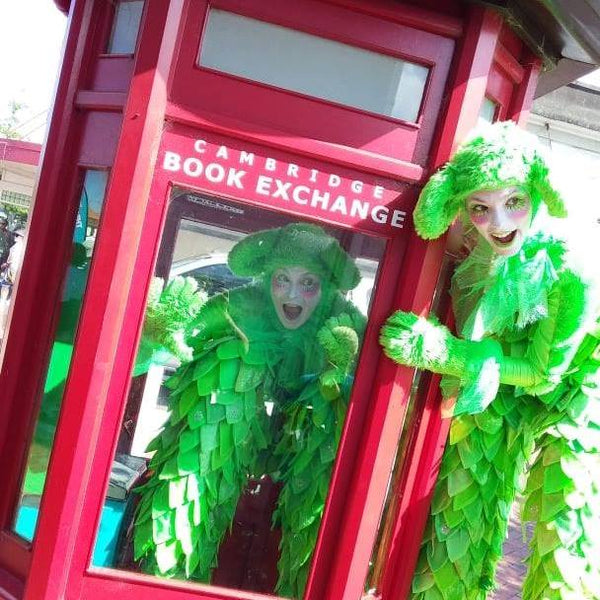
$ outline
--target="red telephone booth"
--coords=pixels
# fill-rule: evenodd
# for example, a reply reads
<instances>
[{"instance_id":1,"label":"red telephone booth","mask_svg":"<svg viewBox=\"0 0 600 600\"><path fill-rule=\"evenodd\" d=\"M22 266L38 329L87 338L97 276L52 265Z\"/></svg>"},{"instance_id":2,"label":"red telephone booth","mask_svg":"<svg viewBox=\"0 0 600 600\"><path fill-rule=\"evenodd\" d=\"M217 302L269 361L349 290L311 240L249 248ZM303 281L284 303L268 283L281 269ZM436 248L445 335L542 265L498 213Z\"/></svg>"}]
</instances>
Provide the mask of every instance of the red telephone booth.
<instances>
[{"instance_id":1,"label":"red telephone booth","mask_svg":"<svg viewBox=\"0 0 600 600\"><path fill-rule=\"evenodd\" d=\"M495 9L456 0L411 2L340 0L186 0L142 1L75 0L56 3L69 12L69 28L51 125L45 147L23 265L12 298L9 333L4 341L0 412L0 597L33 600L120 598L258 599L274 593L279 534L269 525L281 486L260 477L242 494L234 524L221 547L211 584L141 573L132 554L131 525L136 499L129 485L144 471L149 455L145 447L170 415L162 380L178 366L166 360L138 377L136 366L149 292L155 275L167 280L177 275L194 277L209 297L248 283L227 268L228 252L249 234L295 223L315 223L339 242L361 273L360 283L346 298L367 320L342 419L343 425L316 539L309 543L310 566L304 599L358 600L369 587L391 600L407 594L447 425L440 417L437 381L383 359L377 341L379 326L394 308L444 314L444 240L426 244L413 233L410 212L428 174L447 159L454 145L481 119L526 119L539 73L550 55L540 46L532 52L536 35Z\"/></svg>"}]
</instances>

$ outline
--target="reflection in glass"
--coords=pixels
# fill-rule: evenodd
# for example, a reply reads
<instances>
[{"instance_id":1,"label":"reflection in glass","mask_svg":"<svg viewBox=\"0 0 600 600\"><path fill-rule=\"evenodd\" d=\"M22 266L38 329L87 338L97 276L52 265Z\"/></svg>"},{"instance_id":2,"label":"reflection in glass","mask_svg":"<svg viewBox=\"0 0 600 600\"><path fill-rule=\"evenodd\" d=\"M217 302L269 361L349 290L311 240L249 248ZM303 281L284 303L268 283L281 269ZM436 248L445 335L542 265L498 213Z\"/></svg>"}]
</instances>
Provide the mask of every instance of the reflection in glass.
<instances>
[{"instance_id":1,"label":"reflection in glass","mask_svg":"<svg viewBox=\"0 0 600 600\"><path fill-rule=\"evenodd\" d=\"M85 289L107 182L108 172L104 171L86 170L77 218L75 225L70 263L66 273L59 319L52 349L39 413L32 442L30 447L21 495L14 522L14 531L26 540L31 541L35 534L40 501L44 489L48 465L62 400L63 391L70 365L73 343L77 327L81 305Z\"/></svg>"},{"instance_id":2,"label":"reflection in glass","mask_svg":"<svg viewBox=\"0 0 600 600\"><path fill-rule=\"evenodd\" d=\"M7 335L9 328L9 315L14 289L21 266L26 245L26 230L20 223L12 232L8 226L8 220L5 216L0 216L0 341L4 341Z\"/></svg>"},{"instance_id":3,"label":"reflection in glass","mask_svg":"<svg viewBox=\"0 0 600 600\"><path fill-rule=\"evenodd\" d=\"M429 71L427 67L394 57L213 8L209 12L198 61L199 65L260 82L379 114L409 121L417 121Z\"/></svg>"},{"instance_id":4,"label":"reflection in glass","mask_svg":"<svg viewBox=\"0 0 600 600\"><path fill-rule=\"evenodd\" d=\"M170 215L179 214L174 228L168 219L162 244L157 270L165 269L167 284L155 279L150 296L126 414L106 504L121 501L122 521L113 533L112 558L93 564L139 570L167 578L178 578L299 598L303 594L343 424L366 320L369 298L384 242L353 232L342 233L339 239L315 225L291 222L280 214L218 201L212 215L206 204L189 219L176 210L179 202L194 212L194 196L188 193L173 202ZM114 471L128 462L131 476L117 480ZM349 301L348 292L361 287L365 297ZM96 548L102 543L100 529Z\"/></svg>"},{"instance_id":5,"label":"reflection in glass","mask_svg":"<svg viewBox=\"0 0 600 600\"><path fill-rule=\"evenodd\" d=\"M31 200L30 197L3 189L1 197L2 212L0 212L0 365L2 364L4 348L10 329L10 315L18 281L18 276L22 264L27 242L27 228L25 223L26 217L16 206L20 208L16 195ZM23 201L21 205L28 208L29 204Z\"/></svg>"}]
</instances>

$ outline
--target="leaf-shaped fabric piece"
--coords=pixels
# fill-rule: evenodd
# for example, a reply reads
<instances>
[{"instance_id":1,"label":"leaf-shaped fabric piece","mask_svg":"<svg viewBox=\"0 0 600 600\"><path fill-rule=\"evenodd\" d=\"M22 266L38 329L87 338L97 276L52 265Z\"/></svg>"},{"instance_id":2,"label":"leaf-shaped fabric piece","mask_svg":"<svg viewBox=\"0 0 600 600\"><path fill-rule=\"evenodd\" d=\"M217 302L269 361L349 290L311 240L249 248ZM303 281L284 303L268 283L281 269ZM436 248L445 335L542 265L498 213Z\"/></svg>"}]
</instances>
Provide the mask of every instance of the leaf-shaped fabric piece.
<instances>
[{"instance_id":1,"label":"leaf-shaped fabric piece","mask_svg":"<svg viewBox=\"0 0 600 600\"><path fill-rule=\"evenodd\" d=\"M155 550L155 554L158 567L161 573L167 573L177 565L178 558L180 554L177 540L172 542L167 542L158 544Z\"/></svg>"},{"instance_id":2,"label":"leaf-shaped fabric piece","mask_svg":"<svg viewBox=\"0 0 600 600\"><path fill-rule=\"evenodd\" d=\"M211 370L202 377L196 380L197 392L198 396L209 396L214 390L218 389L219 383L219 377L220 369L217 363Z\"/></svg>"},{"instance_id":3,"label":"leaf-shaped fabric piece","mask_svg":"<svg viewBox=\"0 0 600 600\"><path fill-rule=\"evenodd\" d=\"M467 489L474 481L468 471L464 469L457 469L449 473L447 480L448 482L448 493L453 497Z\"/></svg>"},{"instance_id":4,"label":"leaf-shaped fabric piece","mask_svg":"<svg viewBox=\"0 0 600 600\"><path fill-rule=\"evenodd\" d=\"M235 359L227 359L222 361L221 360L219 371L219 390L234 390L239 371L239 361Z\"/></svg>"},{"instance_id":5,"label":"leaf-shaped fabric piece","mask_svg":"<svg viewBox=\"0 0 600 600\"><path fill-rule=\"evenodd\" d=\"M149 482L139 490L140 499L134 527L135 551L145 571L167 577L184 577L199 581L209 581L223 535L231 525L237 502L250 474L260 476L272 470L283 484L276 513L282 529L277 593L302 598L329 488L329 480L344 422L351 380L336 383L336 394L327 394L318 381L333 366L325 360L325 352L320 347L313 351L317 333L330 315L337 319L330 328L331 338L337 345L331 348L330 357L348 363L337 342L353 338L356 347L350 354L353 362L365 318L354 320L351 303L325 289L323 295L329 304L314 313L318 323L304 331L284 330L265 309L270 299L261 283L213 297L202 308L194 322L195 338L189 340L195 359L169 379L171 417L153 445ZM155 532L158 542L151 539Z\"/></svg>"},{"instance_id":6,"label":"leaf-shaped fabric piece","mask_svg":"<svg viewBox=\"0 0 600 600\"><path fill-rule=\"evenodd\" d=\"M475 423L473 419L470 415L464 415L453 419L450 429L449 443L453 446L468 436L475 427Z\"/></svg>"},{"instance_id":7,"label":"leaf-shaped fabric piece","mask_svg":"<svg viewBox=\"0 0 600 600\"><path fill-rule=\"evenodd\" d=\"M446 545L448 553L448 558L453 564L467 553L471 541L466 530L462 529L456 529L448 538L446 541Z\"/></svg>"},{"instance_id":8,"label":"leaf-shaped fabric piece","mask_svg":"<svg viewBox=\"0 0 600 600\"><path fill-rule=\"evenodd\" d=\"M536 540L537 550L542 557L560 546L561 542L555 530L545 527L543 528L539 528L536 534Z\"/></svg>"}]
</instances>

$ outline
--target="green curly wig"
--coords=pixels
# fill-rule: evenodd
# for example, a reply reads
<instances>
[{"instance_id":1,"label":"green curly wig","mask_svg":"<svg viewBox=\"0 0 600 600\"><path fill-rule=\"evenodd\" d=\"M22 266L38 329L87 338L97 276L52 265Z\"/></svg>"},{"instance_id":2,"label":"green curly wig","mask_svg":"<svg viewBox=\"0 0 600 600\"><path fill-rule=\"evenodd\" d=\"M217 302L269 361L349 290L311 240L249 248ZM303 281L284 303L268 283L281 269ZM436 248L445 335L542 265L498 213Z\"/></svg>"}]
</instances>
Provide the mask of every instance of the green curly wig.
<instances>
[{"instance_id":1,"label":"green curly wig","mask_svg":"<svg viewBox=\"0 0 600 600\"><path fill-rule=\"evenodd\" d=\"M270 273L279 268L292 265L301 265L330 282L340 291L348 291L357 286L360 280L360 273L353 260L340 245L336 239L327 234L318 226L306 223L294 223L283 227L260 231L248 236L236 244L230 251L228 261L231 269L236 275L257 277Z\"/></svg>"},{"instance_id":2,"label":"green curly wig","mask_svg":"<svg viewBox=\"0 0 600 600\"><path fill-rule=\"evenodd\" d=\"M446 231L463 208L467 197L480 190L493 190L513 186L523 189L530 197L535 214L541 202L545 202L550 216L565 217L566 211L562 198L549 179L548 168L542 155L536 138L511 122L499 122L488 126L462 146L448 163L432 176L422 191L413 214L416 231L423 239L436 239Z\"/></svg>"}]
</instances>

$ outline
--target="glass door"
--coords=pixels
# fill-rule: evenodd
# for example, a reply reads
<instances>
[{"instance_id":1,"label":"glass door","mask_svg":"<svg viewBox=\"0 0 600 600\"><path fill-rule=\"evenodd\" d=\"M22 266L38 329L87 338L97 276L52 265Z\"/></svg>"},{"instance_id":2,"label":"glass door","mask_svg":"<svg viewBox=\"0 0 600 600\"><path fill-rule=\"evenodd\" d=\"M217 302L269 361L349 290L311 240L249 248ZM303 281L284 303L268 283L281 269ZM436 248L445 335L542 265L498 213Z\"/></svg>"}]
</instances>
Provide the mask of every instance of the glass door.
<instances>
[{"instance_id":1,"label":"glass door","mask_svg":"<svg viewBox=\"0 0 600 600\"><path fill-rule=\"evenodd\" d=\"M145 320L92 559L92 567L104 567L235 589L298 598L303 596L350 398L373 291L386 240L347 229L318 226L278 212L174 188L145 312Z\"/></svg>"}]
</instances>

